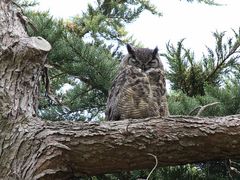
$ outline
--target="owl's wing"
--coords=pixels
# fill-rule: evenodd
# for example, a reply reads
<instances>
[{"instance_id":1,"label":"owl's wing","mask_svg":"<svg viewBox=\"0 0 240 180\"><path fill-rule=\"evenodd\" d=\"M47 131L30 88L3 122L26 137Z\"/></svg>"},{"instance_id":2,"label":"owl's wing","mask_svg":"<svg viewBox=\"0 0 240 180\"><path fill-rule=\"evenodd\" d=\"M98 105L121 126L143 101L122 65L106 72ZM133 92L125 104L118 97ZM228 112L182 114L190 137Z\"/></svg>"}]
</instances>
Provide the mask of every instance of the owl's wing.
<instances>
[{"instance_id":1,"label":"owl's wing","mask_svg":"<svg viewBox=\"0 0 240 180\"><path fill-rule=\"evenodd\" d=\"M120 118L120 114L117 108L118 103L120 96L121 91L121 87L123 87L126 81L126 77L127 69L121 69L118 74L113 81L111 88L109 92L108 99L107 98L107 103L105 115L106 115L106 119L111 121L112 120L119 120Z\"/></svg>"}]
</instances>

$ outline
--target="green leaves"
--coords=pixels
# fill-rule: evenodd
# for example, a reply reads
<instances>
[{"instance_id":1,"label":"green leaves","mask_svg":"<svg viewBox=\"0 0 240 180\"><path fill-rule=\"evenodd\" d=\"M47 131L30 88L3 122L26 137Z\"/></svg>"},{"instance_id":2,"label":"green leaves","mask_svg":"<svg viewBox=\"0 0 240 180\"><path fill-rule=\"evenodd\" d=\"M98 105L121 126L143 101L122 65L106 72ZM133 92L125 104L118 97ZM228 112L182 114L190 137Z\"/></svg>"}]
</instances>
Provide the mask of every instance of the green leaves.
<instances>
[{"instance_id":1,"label":"green leaves","mask_svg":"<svg viewBox=\"0 0 240 180\"><path fill-rule=\"evenodd\" d=\"M224 77L231 75L235 70L239 63L238 60L240 58L239 49L240 43L239 38L240 40L240 34L238 34L234 32L235 36L235 38L229 38L225 43L224 40L225 32L214 32L213 35L215 39L216 43L215 49L213 50L212 51L209 47L208 50L209 53L207 57L205 55L203 56L204 68L208 73L207 74L206 81L210 83L216 83L218 86L222 82L221 79L227 79Z\"/></svg>"},{"instance_id":2,"label":"green leaves","mask_svg":"<svg viewBox=\"0 0 240 180\"><path fill-rule=\"evenodd\" d=\"M175 90L180 90L189 96L205 95L205 91L204 89L205 85L218 86L222 85L228 78L232 78L237 73L235 73L239 68L239 62L240 54L239 50L240 44L240 34L234 31L235 37L225 40L225 32L217 32L213 33L214 39L215 37L216 44L214 49L207 47L207 53L203 55L202 59L198 60L195 59L194 54L190 49L186 49L183 44L184 38L177 43L176 47L172 44L168 43L166 47L167 49L167 53L163 54L167 59L170 65L170 69L167 75L172 84L172 88Z\"/></svg>"},{"instance_id":3,"label":"green leaves","mask_svg":"<svg viewBox=\"0 0 240 180\"><path fill-rule=\"evenodd\" d=\"M170 69L168 73L167 71L167 76L169 80L170 80L172 84L172 88L175 90L181 90L189 96L202 95L204 95L204 88L203 90L204 82L204 76L202 76L202 68L194 59L194 53L189 49L184 48L183 44L184 40L184 38L177 43L177 48L176 46L175 48L173 44L168 43L166 47L167 49L167 53L162 55L167 58L170 66Z\"/></svg>"},{"instance_id":4,"label":"green leaves","mask_svg":"<svg viewBox=\"0 0 240 180\"><path fill-rule=\"evenodd\" d=\"M75 35L71 35L64 38L57 48L62 50L60 56L55 57L52 59L53 65L57 67L62 71L68 74L78 78L83 82L87 84L93 88L100 90L107 96L107 93L110 86L111 81L116 72L116 69L118 62L112 57L110 52L105 50L105 49L100 47L96 48L90 44L85 43ZM62 54L65 54L63 59Z\"/></svg>"},{"instance_id":5,"label":"green leaves","mask_svg":"<svg viewBox=\"0 0 240 180\"><path fill-rule=\"evenodd\" d=\"M147 1L110 1L98 0L96 5L88 5L88 9L81 16L77 16L69 20L57 20L51 17L48 12L34 12L30 11L26 13L33 21L37 31L29 31L32 36L41 36L46 39L51 43L53 48L48 57L48 62L53 68L49 68L49 74L51 86L50 94L58 98L60 104L47 99L42 99L40 109L40 115L45 118L49 118L57 120L66 119L72 119L76 120L101 118L104 112L106 99L108 95L108 90L115 75L119 62L117 59L121 59L122 54L119 48L128 42L135 43L132 37L130 37L125 29L125 24L134 21L140 14L143 10L147 10L157 15L156 8ZM59 90L67 84L72 87L61 94ZM42 95L45 94L43 89Z\"/></svg>"},{"instance_id":6,"label":"green leaves","mask_svg":"<svg viewBox=\"0 0 240 180\"><path fill-rule=\"evenodd\" d=\"M27 11L26 14L33 23L37 31L33 31L33 30L29 28L29 34L32 36L40 36L48 40L48 41L52 46L54 50L55 41L56 43L62 35L63 37L64 32L66 31L62 20L57 20L53 18L53 17L49 15L49 12L43 12Z\"/></svg>"},{"instance_id":7,"label":"green leaves","mask_svg":"<svg viewBox=\"0 0 240 180\"><path fill-rule=\"evenodd\" d=\"M203 116L224 116L228 115L239 114L240 112L240 87L239 82L229 82L223 87L218 88L220 87L207 86L204 88L205 94L204 96L200 96L190 97L180 91L171 91L169 97L168 96L168 101L170 113L172 115L197 115L197 114L202 107L205 106L215 103L214 105L206 107L200 115Z\"/></svg>"},{"instance_id":8,"label":"green leaves","mask_svg":"<svg viewBox=\"0 0 240 180\"><path fill-rule=\"evenodd\" d=\"M15 0L16 4L17 2L18 4L21 8L27 8L35 6L39 4L36 0Z\"/></svg>"},{"instance_id":9,"label":"green leaves","mask_svg":"<svg viewBox=\"0 0 240 180\"><path fill-rule=\"evenodd\" d=\"M170 114L189 115L195 115L201 107L213 103L218 102L220 103L205 109L202 115L205 116L221 116L234 114L238 114L240 111L240 96L239 75L240 77L239 64L240 55L239 46L239 33L234 33L235 37L225 40L225 32L219 33L217 32L213 34L216 41L215 49L207 48L207 52L200 61L195 60L193 54L189 49L185 49L183 45L183 39L178 43L176 48L171 44L167 44L167 54L163 55L169 60L170 70L168 73L168 77L173 84L172 88L177 91L171 91L168 99Z\"/></svg>"},{"instance_id":10,"label":"green leaves","mask_svg":"<svg viewBox=\"0 0 240 180\"><path fill-rule=\"evenodd\" d=\"M204 3L210 5L218 5L218 6L222 4L217 3L213 0L187 0L187 2L192 2L196 1L200 3Z\"/></svg>"},{"instance_id":11,"label":"green leaves","mask_svg":"<svg viewBox=\"0 0 240 180\"><path fill-rule=\"evenodd\" d=\"M62 115L58 117L65 119L70 119L79 120L83 119L87 117L90 119L100 115L98 114L104 112L106 100L112 79L115 75L117 68L118 62L112 56L110 52L103 48L93 46L89 43L85 43L74 34L64 34L64 37L63 37L55 43L55 49L50 53L49 58L50 64L57 68L49 71L52 77L51 81L54 87L56 87L55 92L60 88L66 83L70 84L73 87L65 93L61 94L62 100L62 104L70 110L63 110L57 112Z\"/></svg>"}]
</instances>

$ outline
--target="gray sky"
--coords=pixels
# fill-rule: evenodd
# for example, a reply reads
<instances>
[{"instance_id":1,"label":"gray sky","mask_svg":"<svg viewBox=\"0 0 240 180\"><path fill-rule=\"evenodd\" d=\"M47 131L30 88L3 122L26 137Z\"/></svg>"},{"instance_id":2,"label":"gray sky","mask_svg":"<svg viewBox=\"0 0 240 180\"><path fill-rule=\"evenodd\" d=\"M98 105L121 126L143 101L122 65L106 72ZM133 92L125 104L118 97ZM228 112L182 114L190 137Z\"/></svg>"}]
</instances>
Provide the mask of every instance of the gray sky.
<instances>
[{"instance_id":1,"label":"gray sky","mask_svg":"<svg viewBox=\"0 0 240 180\"><path fill-rule=\"evenodd\" d=\"M185 1L173 0L152 0L152 1L164 15L161 17L156 17L147 12L144 12L137 21L127 26L127 30L139 41L146 47L153 48L157 45L163 53L165 49L165 45L169 40L174 43L185 37L185 47L191 47L196 53L197 57L200 57L205 48L206 45L212 47L214 44L214 40L211 33L215 31L226 31L231 32L231 28L236 30L240 25L240 0L216 0L217 3L227 4L223 6L210 6L199 3L186 3ZM86 9L87 3L94 3L96 0L39 0L40 4L39 9L44 10L50 10L50 13L56 17L67 18L79 14Z\"/></svg>"}]
</instances>

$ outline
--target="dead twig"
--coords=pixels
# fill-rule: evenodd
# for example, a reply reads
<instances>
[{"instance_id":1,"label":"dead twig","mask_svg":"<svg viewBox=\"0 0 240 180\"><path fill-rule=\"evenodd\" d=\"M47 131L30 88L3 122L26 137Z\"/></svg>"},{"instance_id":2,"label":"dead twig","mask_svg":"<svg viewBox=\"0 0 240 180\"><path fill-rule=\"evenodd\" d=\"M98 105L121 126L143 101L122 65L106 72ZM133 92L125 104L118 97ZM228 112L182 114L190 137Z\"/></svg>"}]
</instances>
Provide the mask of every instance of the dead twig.
<instances>
[{"instance_id":1,"label":"dead twig","mask_svg":"<svg viewBox=\"0 0 240 180\"><path fill-rule=\"evenodd\" d=\"M155 165L147 177L146 180L150 180L149 179L151 175L158 165L158 161L157 156L154 155L150 153L147 154L155 158Z\"/></svg>"},{"instance_id":2,"label":"dead twig","mask_svg":"<svg viewBox=\"0 0 240 180\"><path fill-rule=\"evenodd\" d=\"M205 109L211 106L213 106L221 103L219 102L213 102L215 103L210 103L201 107L198 112L196 116L199 117Z\"/></svg>"}]
</instances>

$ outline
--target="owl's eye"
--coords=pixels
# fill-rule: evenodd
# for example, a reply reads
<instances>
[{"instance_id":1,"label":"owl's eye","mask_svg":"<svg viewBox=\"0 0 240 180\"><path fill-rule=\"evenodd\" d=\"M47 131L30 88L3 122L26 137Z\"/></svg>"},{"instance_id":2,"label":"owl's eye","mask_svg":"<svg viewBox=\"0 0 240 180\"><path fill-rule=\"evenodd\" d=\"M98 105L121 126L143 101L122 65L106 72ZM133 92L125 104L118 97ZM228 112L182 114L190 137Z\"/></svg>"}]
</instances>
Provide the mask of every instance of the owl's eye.
<instances>
[{"instance_id":1,"label":"owl's eye","mask_svg":"<svg viewBox=\"0 0 240 180\"><path fill-rule=\"evenodd\" d=\"M128 64L130 65L134 65L138 64L138 61L135 59L131 57L128 59Z\"/></svg>"},{"instance_id":2,"label":"owl's eye","mask_svg":"<svg viewBox=\"0 0 240 180\"><path fill-rule=\"evenodd\" d=\"M148 64L149 66L154 68L159 66L159 62L158 59L155 59L151 60Z\"/></svg>"}]
</instances>

